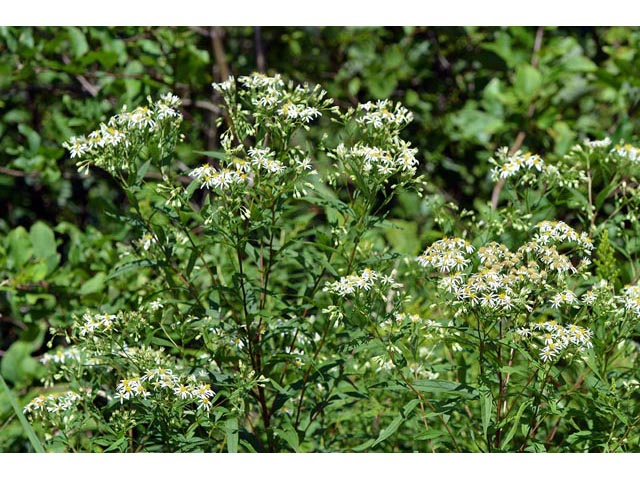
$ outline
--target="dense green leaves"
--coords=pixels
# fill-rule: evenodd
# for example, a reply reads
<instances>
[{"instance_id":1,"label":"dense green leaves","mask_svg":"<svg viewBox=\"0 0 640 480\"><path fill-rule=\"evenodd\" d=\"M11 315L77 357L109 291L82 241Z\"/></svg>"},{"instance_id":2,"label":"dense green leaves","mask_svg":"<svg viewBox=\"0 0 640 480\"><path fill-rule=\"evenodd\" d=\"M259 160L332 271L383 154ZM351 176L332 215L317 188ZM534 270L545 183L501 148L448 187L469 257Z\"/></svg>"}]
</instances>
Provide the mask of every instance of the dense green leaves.
<instances>
[{"instance_id":1,"label":"dense green leaves","mask_svg":"<svg viewBox=\"0 0 640 480\"><path fill-rule=\"evenodd\" d=\"M42 380L55 378L55 396L67 390L101 392L81 400L72 440L47 437L50 450L147 451L638 451L637 320L618 301L638 278L639 239L636 165L608 154L621 141L637 145L640 35L637 28L315 27L297 28L209 27L0 27L0 203L0 372L9 385L0 392L0 451L38 450L38 441L21 412L27 402L50 391ZM593 238L596 248L588 278L552 283L558 294L571 289L580 298L606 281L597 304L553 310L542 296L530 311L488 318L453 308L455 298L443 296L434 275L418 268L415 259L425 247L448 235L466 238L477 248L496 240L514 251L522 245L536 221L559 219ZM266 90L230 96L209 87L229 72L237 78L260 68L264 59L267 74L281 73L285 81L320 83L344 113L359 103L389 98L403 103L415 116L399 138L417 148L419 185L406 185L394 175L375 183L359 159L334 154L338 145L390 148L389 138L349 117L324 113L305 125L279 127L278 107L268 111ZM61 142L95 129L126 104L131 109L170 90L183 99L183 141L176 146L150 141L132 156L135 171L120 178L97 166L82 175ZM173 358L185 381L192 374L217 393L209 416L194 402L145 399L136 405L134 418L114 396L119 381L144 375L139 365L160 365ZM319 175L297 176L292 166L277 182L265 172L250 175L251 189L215 194L188 174L204 163L220 170L249 159L249 147L271 147L278 162L310 160ZM548 371L535 350L501 330L556 319L593 328L593 348L585 358L568 357ZM500 146L535 152L560 171L560 177L509 179L491 209L490 158ZM92 337L80 333L84 315L118 315L112 329L99 333L98 367L64 367L45 355L63 355L69 346ZM367 267L393 275L402 288L389 294L377 284L357 298L339 297L326 286L352 275L365 284ZM582 141L611 137L611 146L588 154ZM142 347L165 352L160 359L135 351Z\"/></svg>"}]
</instances>

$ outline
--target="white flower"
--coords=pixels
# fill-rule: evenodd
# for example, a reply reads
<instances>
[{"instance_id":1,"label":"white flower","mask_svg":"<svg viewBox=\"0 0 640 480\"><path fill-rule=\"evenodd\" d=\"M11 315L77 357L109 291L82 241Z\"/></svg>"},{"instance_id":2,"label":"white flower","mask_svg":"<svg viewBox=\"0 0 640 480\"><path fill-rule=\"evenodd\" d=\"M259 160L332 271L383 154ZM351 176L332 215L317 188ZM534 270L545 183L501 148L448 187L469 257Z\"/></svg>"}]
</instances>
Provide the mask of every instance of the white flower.
<instances>
[{"instance_id":1,"label":"white flower","mask_svg":"<svg viewBox=\"0 0 640 480\"><path fill-rule=\"evenodd\" d=\"M201 409L207 411L205 412L209 412L211 408L212 404L211 400L207 397L202 396L204 397L199 397L198 402L198 409Z\"/></svg>"},{"instance_id":2,"label":"white flower","mask_svg":"<svg viewBox=\"0 0 640 480\"><path fill-rule=\"evenodd\" d=\"M192 394L192 389L189 385L180 384L179 385L173 388L174 394L183 400L187 399L192 397L193 393Z\"/></svg>"},{"instance_id":3,"label":"white flower","mask_svg":"<svg viewBox=\"0 0 640 480\"><path fill-rule=\"evenodd\" d=\"M154 236L150 233L145 233L141 238L139 241L145 251L148 251L151 247L151 245L155 244L156 240Z\"/></svg>"},{"instance_id":4,"label":"white flower","mask_svg":"<svg viewBox=\"0 0 640 480\"><path fill-rule=\"evenodd\" d=\"M139 378L133 378L131 379L124 379L119 382L116 388L117 393L116 395L120 400L121 405L125 399L129 399L137 395L140 391L141 386Z\"/></svg>"},{"instance_id":5,"label":"white flower","mask_svg":"<svg viewBox=\"0 0 640 480\"><path fill-rule=\"evenodd\" d=\"M151 311L156 311L161 309L165 306L158 300L155 300L149 303L149 307Z\"/></svg>"},{"instance_id":6,"label":"white flower","mask_svg":"<svg viewBox=\"0 0 640 480\"><path fill-rule=\"evenodd\" d=\"M210 398L214 397L215 393L215 392L211 389L209 384L200 384L192 389L192 394L200 399L205 398Z\"/></svg>"},{"instance_id":7,"label":"white flower","mask_svg":"<svg viewBox=\"0 0 640 480\"><path fill-rule=\"evenodd\" d=\"M71 137L68 142L64 142L63 146L70 151L71 158L79 158L86 152L90 149L90 146L86 143L86 139L83 137Z\"/></svg>"}]
</instances>

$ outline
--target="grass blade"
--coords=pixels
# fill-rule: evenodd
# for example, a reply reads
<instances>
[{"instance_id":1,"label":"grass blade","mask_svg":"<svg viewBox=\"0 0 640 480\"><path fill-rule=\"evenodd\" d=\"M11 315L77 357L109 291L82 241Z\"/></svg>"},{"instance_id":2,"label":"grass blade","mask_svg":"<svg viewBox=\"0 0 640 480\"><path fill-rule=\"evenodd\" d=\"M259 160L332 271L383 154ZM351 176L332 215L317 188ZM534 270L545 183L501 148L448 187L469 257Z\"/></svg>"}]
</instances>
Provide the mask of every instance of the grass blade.
<instances>
[{"instance_id":1,"label":"grass blade","mask_svg":"<svg viewBox=\"0 0 640 480\"><path fill-rule=\"evenodd\" d=\"M43 447L40 441L36 435L30 424L24 415L13 393L9 388L1 374L0 376L0 385L5 391L11 405L23 428L35 452L40 453L44 453Z\"/></svg>"}]
</instances>

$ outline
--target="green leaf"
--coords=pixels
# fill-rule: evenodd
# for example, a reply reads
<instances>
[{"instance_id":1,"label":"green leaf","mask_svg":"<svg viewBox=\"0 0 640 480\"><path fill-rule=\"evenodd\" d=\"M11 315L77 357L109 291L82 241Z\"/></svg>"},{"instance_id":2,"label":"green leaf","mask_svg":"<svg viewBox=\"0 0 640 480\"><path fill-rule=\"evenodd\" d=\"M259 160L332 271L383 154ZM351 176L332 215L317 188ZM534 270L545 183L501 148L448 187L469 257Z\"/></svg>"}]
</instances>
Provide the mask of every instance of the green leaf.
<instances>
[{"instance_id":1,"label":"green leaf","mask_svg":"<svg viewBox=\"0 0 640 480\"><path fill-rule=\"evenodd\" d=\"M69 39L71 44L71 49L75 58L80 57L89 51L89 46L87 42L86 38L84 34L81 30L76 27L71 26L66 28L69 35Z\"/></svg>"},{"instance_id":2,"label":"green leaf","mask_svg":"<svg viewBox=\"0 0 640 480\"><path fill-rule=\"evenodd\" d=\"M36 257L44 259L56 255L56 245L54 233L45 223L38 221L30 228L30 237L33 248L33 253Z\"/></svg>"},{"instance_id":3,"label":"green leaf","mask_svg":"<svg viewBox=\"0 0 640 480\"><path fill-rule=\"evenodd\" d=\"M23 414L22 410L18 404L17 400L7 385L2 375L0 373L0 386L4 391L6 397L11 405L31 444L35 452L40 453L44 453L44 449L42 445L30 424Z\"/></svg>"},{"instance_id":4,"label":"green leaf","mask_svg":"<svg viewBox=\"0 0 640 480\"><path fill-rule=\"evenodd\" d=\"M493 407L493 401L492 396L490 391L488 387L483 387L479 390L480 396L481 414L481 418L483 434L486 439L489 426L491 422L491 414Z\"/></svg>"},{"instance_id":5,"label":"green leaf","mask_svg":"<svg viewBox=\"0 0 640 480\"><path fill-rule=\"evenodd\" d=\"M582 56L573 56L564 61L562 66L566 70L572 72L593 72L597 70L596 64L586 57Z\"/></svg>"},{"instance_id":6,"label":"green leaf","mask_svg":"<svg viewBox=\"0 0 640 480\"><path fill-rule=\"evenodd\" d=\"M542 85L542 76L539 71L530 65L526 64L524 65L520 65L516 70L516 76L514 86L516 95L524 102L529 102L537 95Z\"/></svg>"},{"instance_id":7,"label":"green leaf","mask_svg":"<svg viewBox=\"0 0 640 480\"><path fill-rule=\"evenodd\" d=\"M239 432L238 427L238 420L236 417L227 419L224 425L224 430L226 435L227 447L227 451L230 453L237 453L238 449Z\"/></svg>"},{"instance_id":8,"label":"green leaf","mask_svg":"<svg viewBox=\"0 0 640 480\"><path fill-rule=\"evenodd\" d=\"M186 270L186 276L188 277L191 275L199 254L199 252L196 247L191 250Z\"/></svg>"},{"instance_id":9,"label":"green leaf","mask_svg":"<svg viewBox=\"0 0 640 480\"><path fill-rule=\"evenodd\" d=\"M298 452L300 447L298 434L292 425L289 424L284 426L284 429L274 429L274 432L281 438L296 452Z\"/></svg>"},{"instance_id":10,"label":"green leaf","mask_svg":"<svg viewBox=\"0 0 640 480\"><path fill-rule=\"evenodd\" d=\"M15 384L23 384L38 376L41 365L30 355L33 350L33 342L18 340L11 345L4 355L0 364L0 372L3 377Z\"/></svg>"},{"instance_id":11,"label":"green leaf","mask_svg":"<svg viewBox=\"0 0 640 480\"><path fill-rule=\"evenodd\" d=\"M86 295L98 292L103 290L107 276L104 272L99 272L92 278L83 284L79 291L79 295Z\"/></svg>"},{"instance_id":12,"label":"green leaf","mask_svg":"<svg viewBox=\"0 0 640 480\"><path fill-rule=\"evenodd\" d=\"M113 272L107 277L107 280L110 280L126 273L134 271L139 270L146 267L152 267L157 265L157 263L153 261L144 259L142 260L137 260L119 265L115 267Z\"/></svg>"},{"instance_id":13,"label":"green leaf","mask_svg":"<svg viewBox=\"0 0 640 480\"><path fill-rule=\"evenodd\" d=\"M30 259L32 252L31 242L25 229L21 226L9 232L7 238L9 253L7 260L7 267L17 269L21 267Z\"/></svg>"},{"instance_id":14,"label":"green leaf","mask_svg":"<svg viewBox=\"0 0 640 480\"><path fill-rule=\"evenodd\" d=\"M34 130L28 126L24 124L18 124L18 130L22 135L26 137L29 149L32 154L36 154L39 148L41 143L41 139L39 134Z\"/></svg>"},{"instance_id":15,"label":"green leaf","mask_svg":"<svg viewBox=\"0 0 640 480\"><path fill-rule=\"evenodd\" d=\"M460 396L464 398L476 398L478 395L478 391L471 386L455 382L443 380L439 380L418 380L413 382L412 384L415 389L422 392L447 394L449 395Z\"/></svg>"},{"instance_id":16,"label":"green leaf","mask_svg":"<svg viewBox=\"0 0 640 480\"><path fill-rule=\"evenodd\" d=\"M501 449L506 450L509 443L514 436L517 430L521 425L520 420L527 407L531 404L531 400L529 400L522 403L514 416L507 419L507 424L511 424L511 428L507 434L503 439L501 443Z\"/></svg>"},{"instance_id":17,"label":"green leaf","mask_svg":"<svg viewBox=\"0 0 640 480\"><path fill-rule=\"evenodd\" d=\"M420 402L417 398L407 403L404 407L402 412L394 418L392 422L380 432L379 436L371 446L372 447L382 442L388 438L397 431L400 426L404 423L408 416L415 408Z\"/></svg>"},{"instance_id":18,"label":"green leaf","mask_svg":"<svg viewBox=\"0 0 640 480\"><path fill-rule=\"evenodd\" d=\"M504 125L503 120L492 115L484 111L473 108L469 106L465 106L465 108L449 116L449 120L454 130L451 134L454 139L462 139L476 141L483 144L489 142L493 134L499 131Z\"/></svg>"}]
</instances>

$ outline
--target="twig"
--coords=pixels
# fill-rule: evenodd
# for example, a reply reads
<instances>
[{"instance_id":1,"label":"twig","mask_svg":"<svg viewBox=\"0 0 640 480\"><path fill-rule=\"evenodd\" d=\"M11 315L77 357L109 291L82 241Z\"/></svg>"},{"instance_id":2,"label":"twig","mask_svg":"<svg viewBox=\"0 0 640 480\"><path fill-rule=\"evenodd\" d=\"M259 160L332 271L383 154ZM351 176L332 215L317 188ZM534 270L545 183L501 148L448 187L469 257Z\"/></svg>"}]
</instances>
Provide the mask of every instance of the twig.
<instances>
[{"instance_id":1,"label":"twig","mask_svg":"<svg viewBox=\"0 0 640 480\"><path fill-rule=\"evenodd\" d=\"M219 76L222 81L226 80L229 76L229 70L222 41L223 31L221 27L210 27L209 34L217 66L219 70Z\"/></svg>"},{"instance_id":2,"label":"twig","mask_svg":"<svg viewBox=\"0 0 640 480\"><path fill-rule=\"evenodd\" d=\"M88 81L83 75L79 74L75 74L74 76L86 91L88 91L93 97L97 97L100 87L95 86ZM72 62L67 55L62 55L62 59L65 64L68 65Z\"/></svg>"},{"instance_id":3,"label":"twig","mask_svg":"<svg viewBox=\"0 0 640 480\"><path fill-rule=\"evenodd\" d=\"M0 174L3 174L8 176L17 177L26 177L30 175L25 172L5 167L0 167Z\"/></svg>"},{"instance_id":4,"label":"twig","mask_svg":"<svg viewBox=\"0 0 640 480\"><path fill-rule=\"evenodd\" d=\"M189 99L182 99L182 104L185 106L193 106L201 109L206 110L215 114L219 114L221 110L217 105L212 102L206 101L196 100L198 101L193 101Z\"/></svg>"}]
</instances>

